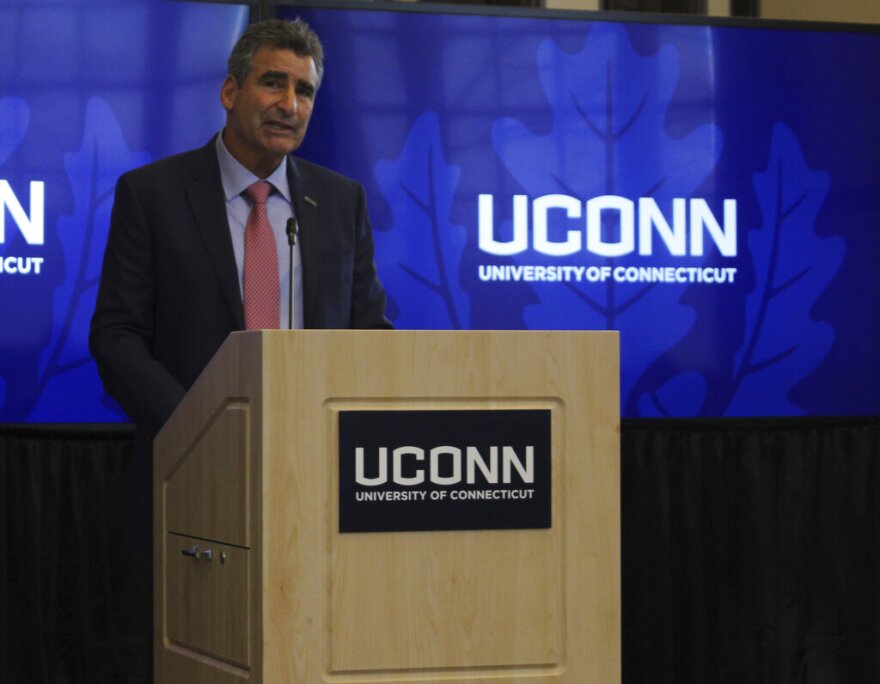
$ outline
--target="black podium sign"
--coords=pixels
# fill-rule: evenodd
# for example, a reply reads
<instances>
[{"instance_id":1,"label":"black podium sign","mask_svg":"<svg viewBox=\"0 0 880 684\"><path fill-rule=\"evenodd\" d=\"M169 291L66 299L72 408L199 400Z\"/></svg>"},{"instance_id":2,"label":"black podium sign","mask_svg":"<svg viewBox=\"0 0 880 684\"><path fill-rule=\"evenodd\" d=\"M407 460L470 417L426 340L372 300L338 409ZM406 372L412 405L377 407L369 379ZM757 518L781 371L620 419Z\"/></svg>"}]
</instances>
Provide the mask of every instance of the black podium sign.
<instances>
[{"instance_id":1,"label":"black podium sign","mask_svg":"<svg viewBox=\"0 0 880 684\"><path fill-rule=\"evenodd\" d=\"M550 410L447 410L341 411L339 417L339 532L372 532L549 528L551 524L551 445Z\"/></svg>"}]
</instances>

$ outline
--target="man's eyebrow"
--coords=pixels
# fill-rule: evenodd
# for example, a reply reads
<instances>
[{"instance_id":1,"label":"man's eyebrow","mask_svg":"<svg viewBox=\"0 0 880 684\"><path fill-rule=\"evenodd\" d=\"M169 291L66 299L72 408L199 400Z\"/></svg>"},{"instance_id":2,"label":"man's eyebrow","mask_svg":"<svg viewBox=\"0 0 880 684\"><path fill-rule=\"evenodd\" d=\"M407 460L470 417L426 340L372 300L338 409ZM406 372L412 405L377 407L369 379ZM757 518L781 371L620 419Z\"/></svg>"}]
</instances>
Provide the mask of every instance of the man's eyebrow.
<instances>
[{"instance_id":1,"label":"man's eyebrow","mask_svg":"<svg viewBox=\"0 0 880 684\"><path fill-rule=\"evenodd\" d=\"M264 82L270 80L288 80L288 74L283 71L270 70L263 73L259 78L259 82Z\"/></svg>"},{"instance_id":2,"label":"man's eyebrow","mask_svg":"<svg viewBox=\"0 0 880 684\"><path fill-rule=\"evenodd\" d=\"M268 70L260 75L257 83L264 84L275 81L281 81L286 83L290 80L291 75L284 71L274 70ZM310 96L314 95L317 89L315 84L306 79L301 78L296 80L295 85L301 92Z\"/></svg>"}]
</instances>

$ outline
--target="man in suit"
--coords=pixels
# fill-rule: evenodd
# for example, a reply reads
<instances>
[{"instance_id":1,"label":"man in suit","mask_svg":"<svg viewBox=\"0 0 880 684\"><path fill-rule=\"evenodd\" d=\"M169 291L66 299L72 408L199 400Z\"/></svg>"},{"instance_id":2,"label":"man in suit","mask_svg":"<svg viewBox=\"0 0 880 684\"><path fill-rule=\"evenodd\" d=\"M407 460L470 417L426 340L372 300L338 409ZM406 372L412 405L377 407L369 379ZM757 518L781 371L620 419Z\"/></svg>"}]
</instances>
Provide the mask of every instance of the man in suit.
<instances>
[{"instance_id":1,"label":"man in suit","mask_svg":"<svg viewBox=\"0 0 880 684\"><path fill-rule=\"evenodd\" d=\"M151 450L152 439L231 331L257 327L390 328L384 315L385 295L375 270L371 232L362 186L327 169L290 156L303 140L323 73L323 52L318 38L305 23L273 20L251 25L233 49L219 98L228 115L224 129L203 148L176 155L124 174L118 181L96 307L91 324L90 347L106 389L137 426L134 455L129 473L127 536L117 554L125 571L113 603L120 612L120 640L127 645L131 681L150 681L152 655ZM255 273L248 267L252 244L259 244L263 259ZM292 268L286 226L298 226ZM265 188L266 198L252 193L252 186ZM293 303L287 301L292 278ZM253 239L255 226L264 231Z\"/></svg>"},{"instance_id":2,"label":"man in suit","mask_svg":"<svg viewBox=\"0 0 880 684\"><path fill-rule=\"evenodd\" d=\"M374 268L372 239L362 186L324 168L289 156L303 141L323 73L323 52L317 36L303 21L270 20L251 25L233 49L219 98L227 113L226 126L206 147L167 158L125 174L118 181L95 313L92 320L90 346L107 391L126 411L142 434L151 440L230 332L253 327L367 328L391 327L384 315L385 295ZM277 322L246 327L246 228L255 203L246 192L251 183L268 180L270 195L264 202L275 242ZM292 270L285 228L293 217L298 227ZM288 306L289 278L293 278L294 307ZM295 321L286 320L292 307Z\"/></svg>"}]
</instances>

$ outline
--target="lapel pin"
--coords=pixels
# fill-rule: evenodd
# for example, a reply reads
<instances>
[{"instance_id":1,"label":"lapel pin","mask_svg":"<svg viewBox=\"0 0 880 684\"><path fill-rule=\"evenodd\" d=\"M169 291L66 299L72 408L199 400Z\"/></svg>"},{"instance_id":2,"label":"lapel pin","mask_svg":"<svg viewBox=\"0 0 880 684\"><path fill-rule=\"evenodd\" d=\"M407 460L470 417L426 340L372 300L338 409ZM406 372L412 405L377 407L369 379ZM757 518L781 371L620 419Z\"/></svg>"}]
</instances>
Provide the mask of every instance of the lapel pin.
<instances>
[{"instance_id":1,"label":"lapel pin","mask_svg":"<svg viewBox=\"0 0 880 684\"><path fill-rule=\"evenodd\" d=\"M308 196L304 196L305 201L312 205L312 206L317 207L317 203L315 200Z\"/></svg>"}]
</instances>

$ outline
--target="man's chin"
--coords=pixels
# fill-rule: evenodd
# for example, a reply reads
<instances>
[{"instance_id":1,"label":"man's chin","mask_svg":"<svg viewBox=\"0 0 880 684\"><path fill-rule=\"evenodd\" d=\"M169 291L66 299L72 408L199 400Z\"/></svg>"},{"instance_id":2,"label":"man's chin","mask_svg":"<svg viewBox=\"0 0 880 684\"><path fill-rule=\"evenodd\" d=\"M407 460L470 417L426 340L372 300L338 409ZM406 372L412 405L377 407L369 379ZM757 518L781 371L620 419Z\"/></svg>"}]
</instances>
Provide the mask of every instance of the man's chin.
<instances>
[{"instance_id":1,"label":"man's chin","mask_svg":"<svg viewBox=\"0 0 880 684\"><path fill-rule=\"evenodd\" d=\"M266 150L273 154L281 156L285 156L293 152L300 146L301 138L294 136L276 136L266 142L265 146Z\"/></svg>"}]
</instances>

